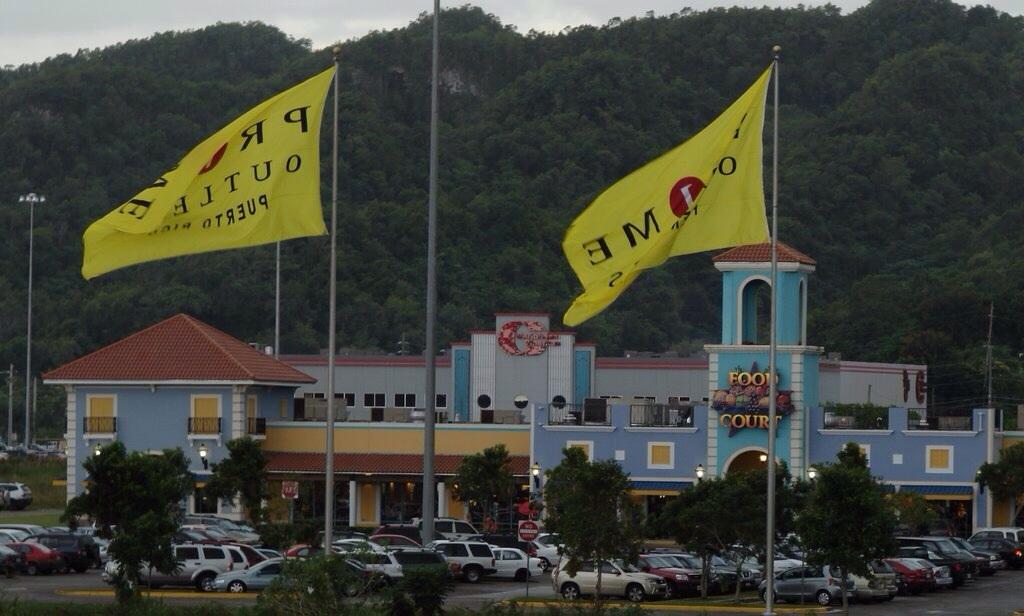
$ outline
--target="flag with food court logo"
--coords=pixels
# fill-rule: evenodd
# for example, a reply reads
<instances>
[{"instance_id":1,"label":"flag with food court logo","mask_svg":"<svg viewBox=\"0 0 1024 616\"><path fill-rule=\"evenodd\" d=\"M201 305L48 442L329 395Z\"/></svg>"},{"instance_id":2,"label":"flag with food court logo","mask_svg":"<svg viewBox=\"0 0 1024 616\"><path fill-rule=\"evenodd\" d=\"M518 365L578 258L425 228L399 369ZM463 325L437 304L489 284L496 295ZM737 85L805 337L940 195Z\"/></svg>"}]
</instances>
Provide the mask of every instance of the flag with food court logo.
<instances>
[{"instance_id":1,"label":"flag with food court logo","mask_svg":"<svg viewBox=\"0 0 1024 616\"><path fill-rule=\"evenodd\" d=\"M762 135L770 68L722 114L692 138L621 179L598 196L572 223L563 238L563 250L584 289L564 314L563 321L567 326L576 326L607 308L644 270L663 264L668 257L766 241L768 234L762 179Z\"/></svg>"},{"instance_id":2,"label":"flag with food court logo","mask_svg":"<svg viewBox=\"0 0 1024 616\"><path fill-rule=\"evenodd\" d=\"M194 147L174 166L133 197L90 225L83 235L84 250L82 274L87 280L126 266L177 256L258 245L300 237L327 234L321 209L320 190L319 136L324 102L334 74L333 67L260 103Z\"/></svg>"}]
</instances>

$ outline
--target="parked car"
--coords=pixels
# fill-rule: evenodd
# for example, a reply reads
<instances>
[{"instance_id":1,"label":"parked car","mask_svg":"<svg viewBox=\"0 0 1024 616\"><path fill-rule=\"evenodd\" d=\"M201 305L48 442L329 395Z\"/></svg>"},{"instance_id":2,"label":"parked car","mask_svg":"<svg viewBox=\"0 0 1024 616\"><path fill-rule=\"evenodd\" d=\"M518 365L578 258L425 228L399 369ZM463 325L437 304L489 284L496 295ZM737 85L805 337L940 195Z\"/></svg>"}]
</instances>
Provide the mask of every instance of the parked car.
<instances>
[{"instance_id":1,"label":"parked car","mask_svg":"<svg viewBox=\"0 0 1024 616\"><path fill-rule=\"evenodd\" d=\"M233 558L229 552L229 546L202 545L179 545L173 547L176 560L180 563L179 569L171 573L164 573L144 567L141 571L140 581L154 588L162 586L192 586L201 591L213 591L213 582L221 573L236 570ZM119 566L116 561L112 561L114 567Z\"/></svg>"},{"instance_id":2,"label":"parked car","mask_svg":"<svg viewBox=\"0 0 1024 616\"><path fill-rule=\"evenodd\" d=\"M418 549L422 548L421 544L403 535L381 534L370 536L370 538L366 541L389 550L414 549Z\"/></svg>"},{"instance_id":3,"label":"parked car","mask_svg":"<svg viewBox=\"0 0 1024 616\"><path fill-rule=\"evenodd\" d=\"M667 598L677 598L695 594L699 592L701 574L699 570L683 567L681 562L670 556L658 554L641 554L637 561L637 566L641 571L662 577L665 581L667 586Z\"/></svg>"},{"instance_id":4,"label":"parked car","mask_svg":"<svg viewBox=\"0 0 1024 616\"><path fill-rule=\"evenodd\" d=\"M284 556L280 551L267 548L258 548L257 551L263 556L267 559L274 559L283 558Z\"/></svg>"},{"instance_id":5,"label":"parked car","mask_svg":"<svg viewBox=\"0 0 1024 616\"><path fill-rule=\"evenodd\" d=\"M198 524L188 524L182 526L178 531L190 531L197 532L204 536L217 542L218 545L228 544L236 542L236 538L233 536L212 525Z\"/></svg>"},{"instance_id":6,"label":"parked car","mask_svg":"<svg viewBox=\"0 0 1024 616\"><path fill-rule=\"evenodd\" d=\"M215 528L225 534L235 543L240 543L250 545L257 545L261 543L261 539L259 535L251 530L238 524L231 520L211 515L189 515L184 518L183 522L185 527L195 525Z\"/></svg>"},{"instance_id":7,"label":"parked car","mask_svg":"<svg viewBox=\"0 0 1024 616\"><path fill-rule=\"evenodd\" d=\"M999 554L1001 558L1005 561L1008 567L1016 570L1024 566L1024 550L1019 546L1007 539L994 537L990 538L980 537L968 541L974 546L980 549L990 551Z\"/></svg>"},{"instance_id":8,"label":"parked car","mask_svg":"<svg viewBox=\"0 0 1024 616\"><path fill-rule=\"evenodd\" d=\"M30 537L29 533L15 529L8 529L0 528L0 545L16 542L20 542L24 541Z\"/></svg>"},{"instance_id":9,"label":"parked car","mask_svg":"<svg viewBox=\"0 0 1024 616\"><path fill-rule=\"evenodd\" d=\"M79 573L83 573L91 567L101 565L101 559L98 547L91 537L66 533L61 534L49 534L37 535L30 538L30 542L37 543L58 551L64 559L65 567L72 569Z\"/></svg>"},{"instance_id":10,"label":"parked car","mask_svg":"<svg viewBox=\"0 0 1024 616\"><path fill-rule=\"evenodd\" d=\"M241 593L250 590L263 590L282 573L282 561L278 559L262 561L246 570L224 572L217 575L212 584L212 589L216 591L225 591L235 593Z\"/></svg>"},{"instance_id":11,"label":"parked car","mask_svg":"<svg viewBox=\"0 0 1024 616\"><path fill-rule=\"evenodd\" d=\"M3 499L6 509L15 510L23 510L29 506L33 500L31 489L25 484L18 482L6 482L0 484L0 490L4 495Z\"/></svg>"},{"instance_id":12,"label":"parked car","mask_svg":"<svg viewBox=\"0 0 1024 616\"><path fill-rule=\"evenodd\" d=\"M369 537L365 533L348 529L333 529L332 534L333 539L331 543L346 539L361 539L365 540ZM314 545L322 546L325 534L322 530L318 532L314 541Z\"/></svg>"},{"instance_id":13,"label":"parked car","mask_svg":"<svg viewBox=\"0 0 1024 616\"><path fill-rule=\"evenodd\" d=\"M0 545L0 573L9 576L16 572L24 569L24 556L19 552L4 545Z\"/></svg>"},{"instance_id":14,"label":"parked car","mask_svg":"<svg viewBox=\"0 0 1024 616\"><path fill-rule=\"evenodd\" d=\"M948 566L935 564L933 561L925 559L910 559L918 562L923 566L930 567L933 573L933 585L931 590L935 590L947 588L952 588L954 585L952 574Z\"/></svg>"},{"instance_id":15,"label":"parked car","mask_svg":"<svg viewBox=\"0 0 1024 616\"><path fill-rule=\"evenodd\" d=\"M247 566L251 567L268 559L258 550L250 545L240 544L231 544L231 547L237 549L244 556Z\"/></svg>"},{"instance_id":16,"label":"parked car","mask_svg":"<svg viewBox=\"0 0 1024 616\"><path fill-rule=\"evenodd\" d=\"M836 570L827 566L821 567L807 565L789 569L776 574L773 585L776 599L782 601L812 601L822 606L826 606L841 598L842 588L842 581ZM768 581L764 580L759 586L758 592L763 601L767 600ZM852 592L855 588L853 580L847 579L845 583L848 592Z\"/></svg>"},{"instance_id":17,"label":"parked car","mask_svg":"<svg viewBox=\"0 0 1024 616\"><path fill-rule=\"evenodd\" d=\"M734 590L736 581L735 569L727 571L724 578L717 568L712 565L710 567L708 583L708 592L712 594L722 594ZM667 554L681 563L685 567L698 572L703 572L703 567L701 558L693 554L676 552Z\"/></svg>"},{"instance_id":18,"label":"parked car","mask_svg":"<svg viewBox=\"0 0 1024 616\"><path fill-rule=\"evenodd\" d=\"M909 559L891 558L884 561L895 571L897 578L897 589L900 594L918 595L925 591L931 590L934 585L933 568L915 559Z\"/></svg>"},{"instance_id":19,"label":"parked car","mask_svg":"<svg viewBox=\"0 0 1024 616\"><path fill-rule=\"evenodd\" d=\"M31 536L45 533L45 528L43 526L32 524L20 524L0 523L0 530L11 529L21 531L26 533Z\"/></svg>"},{"instance_id":20,"label":"parked car","mask_svg":"<svg viewBox=\"0 0 1024 616\"><path fill-rule=\"evenodd\" d=\"M1020 527L986 527L977 529L975 533L968 539L972 541L977 538L998 538L1007 539L1024 548L1024 528Z\"/></svg>"},{"instance_id":21,"label":"parked car","mask_svg":"<svg viewBox=\"0 0 1024 616\"><path fill-rule=\"evenodd\" d=\"M601 581L601 595L623 597L632 602L641 602L649 598L662 598L668 595L668 588L664 579L660 576L642 572L638 568L625 563L604 561L600 563ZM566 570L568 559L553 570L551 577L553 590L567 600L576 600L583 596L594 596L597 591L598 566L592 561L582 561L574 576Z\"/></svg>"},{"instance_id":22,"label":"parked car","mask_svg":"<svg viewBox=\"0 0 1024 616\"><path fill-rule=\"evenodd\" d=\"M386 524L375 530L371 536L382 535L399 535L404 536L422 545L422 539L419 526L411 524Z\"/></svg>"},{"instance_id":23,"label":"parked car","mask_svg":"<svg viewBox=\"0 0 1024 616\"><path fill-rule=\"evenodd\" d=\"M557 542L543 543L538 539L527 543L527 547L524 551L530 555L539 559L546 572L549 571L553 566L557 566L561 559L560 546ZM548 535L548 537L558 537L554 535Z\"/></svg>"},{"instance_id":24,"label":"parked car","mask_svg":"<svg viewBox=\"0 0 1024 616\"><path fill-rule=\"evenodd\" d=\"M366 569L374 574L378 577L386 584L390 584L398 580L403 577L403 569L401 564L395 557L394 553L384 550L377 552L360 552L347 555L350 560L354 560L362 564Z\"/></svg>"},{"instance_id":25,"label":"parked car","mask_svg":"<svg viewBox=\"0 0 1024 616\"><path fill-rule=\"evenodd\" d=\"M386 551L385 548L366 539L342 539L335 541L332 545L332 549L337 552L351 553L356 552L368 552L373 553Z\"/></svg>"},{"instance_id":26,"label":"parked car","mask_svg":"<svg viewBox=\"0 0 1024 616\"><path fill-rule=\"evenodd\" d=\"M22 555L22 571L29 575L36 575L40 573L50 573L63 570L65 566L65 561L59 552L41 544L22 542L8 544L6 547L15 551Z\"/></svg>"},{"instance_id":27,"label":"parked car","mask_svg":"<svg viewBox=\"0 0 1024 616\"><path fill-rule=\"evenodd\" d=\"M444 540L430 543L426 547L444 554L448 562L453 562L459 565L462 578L469 583L478 583L484 576L496 573L495 558L490 546L483 542L451 541Z\"/></svg>"},{"instance_id":28,"label":"parked car","mask_svg":"<svg viewBox=\"0 0 1024 616\"><path fill-rule=\"evenodd\" d=\"M319 546L313 546L309 544L296 544L285 550L284 555L285 558L295 558L304 559L309 558L323 551Z\"/></svg>"},{"instance_id":29,"label":"parked car","mask_svg":"<svg viewBox=\"0 0 1024 616\"><path fill-rule=\"evenodd\" d=\"M849 577L854 583L853 597L858 602L891 601L898 593L896 573L890 565L883 561L873 561L868 564L873 574L870 578L851 573Z\"/></svg>"},{"instance_id":30,"label":"parked car","mask_svg":"<svg viewBox=\"0 0 1024 616\"><path fill-rule=\"evenodd\" d=\"M467 540L474 536L479 535L479 531L469 523L465 521L448 518L437 518L434 522L434 529L436 537L451 541L458 540ZM422 534L422 520L417 520L417 526Z\"/></svg>"},{"instance_id":31,"label":"parked car","mask_svg":"<svg viewBox=\"0 0 1024 616\"><path fill-rule=\"evenodd\" d=\"M962 551L947 537L897 537L901 548L898 556L907 556L929 560L936 564L948 566L954 581L954 586L959 586L973 579L977 573L977 568L973 555ZM918 548L909 551L904 548Z\"/></svg>"},{"instance_id":32,"label":"parked car","mask_svg":"<svg viewBox=\"0 0 1024 616\"><path fill-rule=\"evenodd\" d=\"M529 577L536 575L542 575L545 571L539 560L516 548L506 548L491 546L495 559L495 577L505 579L513 579L519 581L524 581Z\"/></svg>"},{"instance_id":33,"label":"parked car","mask_svg":"<svg viewBox=\"0 0 1024 616\"><path fill-rule=\"evenodd\" d=\"M973 545L964 539L957 537L951 537L950 540L959 548L964 551L973 555L977 566L979 575L986 576L994 575L997 571L1006 569L1006 562L1002 559L997 551L986 550Z\"/></svg>"},{"instance_id":34,"label":"parked car","mask_svg":"<svg viewBox=\"0 0 1024 616\"><path fill-rule=\"evenodd\" d=\"M411 549L393 552L394 559L402 566L403 573L412 570L447 570L451 576L461 575L460 564L449 562L443 554L433 550L423 549L418 550Z\"/></svg>"},{"instance_id":35,"label":"parked car","mask_svg":"<svg viewBox=\"0 0 1024 616\"><path fill-rule=\"evenodd\" d=\"M215 538L209 534L197 528L181 528L172 535L172 542L176 544L183 544L187 543L196 544L203 544L222 545L230 542L226 535L219 538Z\"/></svg>"}]
</instances>

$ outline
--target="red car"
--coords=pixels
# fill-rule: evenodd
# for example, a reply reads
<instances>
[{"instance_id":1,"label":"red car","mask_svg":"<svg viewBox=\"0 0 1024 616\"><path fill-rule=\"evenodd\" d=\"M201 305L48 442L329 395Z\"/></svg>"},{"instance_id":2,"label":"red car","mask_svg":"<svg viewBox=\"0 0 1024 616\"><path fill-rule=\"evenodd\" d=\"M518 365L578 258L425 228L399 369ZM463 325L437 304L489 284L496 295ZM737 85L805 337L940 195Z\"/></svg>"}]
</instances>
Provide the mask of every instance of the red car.
<instances>
[{"instance_id":1,"label":"red car","mask_svg":"<svg viewBox=\"0 0 1024 616\"><path fill-rule=\"evenodd\" d=\"M321 548L312 546L308 544L296 544L284 551L284 558L294 558L305 559L316 555L322 551Z\"/></svg>"},{"instance_id":2,"label":"red car","mask_svg":"<svg viewBox=\"0 0 1024 616\"><path fill-rule=\"evenodd\" d=\"M40 544L16 542L7 544L7 547L21 554L23 558L22 566L25 573L29 575L36 575L40 573L49 573L64 570L65 562L59 552Z\"/></svg>"},{"instance_id":3,"label":"red car","mask_svg":"<svg viewBox=\"0 0 1024 616\"><path fill-rule=\"evenodd\" d=\"M921 566L914 560L894 559L885 559L886 563L890 565L897 575L899 591L904 594L908 593L913 595L917 595L926 590L930 590L934 583L934 575L930 568Z\"/></svg>"},{"instance_id":4,"label":"red car","mask_svg":"<svg viewBox=\"0 0 1024 616\"><path fill-rule=\"evenodd\" d=\"M370 537L367 541L388 549L417 549L422 547L421 544L410 538L403 535L383 534L378 534Z\"/></svg>"}]
</instances>

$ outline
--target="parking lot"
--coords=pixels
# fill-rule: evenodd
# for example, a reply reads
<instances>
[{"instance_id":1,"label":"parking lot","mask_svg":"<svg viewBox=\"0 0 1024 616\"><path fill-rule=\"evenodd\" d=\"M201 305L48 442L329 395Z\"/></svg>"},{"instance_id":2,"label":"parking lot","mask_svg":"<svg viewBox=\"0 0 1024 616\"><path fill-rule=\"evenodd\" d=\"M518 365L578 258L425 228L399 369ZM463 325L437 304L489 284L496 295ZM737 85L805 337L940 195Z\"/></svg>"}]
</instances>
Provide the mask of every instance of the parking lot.
<instances>
[{"instance_id":1,"label":"parking lot","mask_svg":"<svg viewBox=\"0 0 1024 616\"><path fill-rule=\"evenodd\" d=\"M940 615L957 616L1006 616L1024 607L1024 570L1001 572L992 577L982 578L959 589L933 592L918 596L898 597L890 602L860 605L854 604L851 611L866 616ZM8 599L43 601L91 602L113 602L108 586L102 582L98 570L91 570L86 573L31 576L20 576L10 579L0 579L0 585ZM457 583L449 599L449 605L474 608L493 602L523 598L525 594L525 583L484 579L480 584ZM157 591L157 596L166 601L185 603L224 601L234 605L255 604L257 594L199 593L187 588ZM556 599L546 578L535 578L530 587L530 597ZM779 605L780 609L794 607L784 603ZM673 613L679 613L678 607L673 606ZM658 606L657 602L648 605Z\"/></svg>"}]
</instances>

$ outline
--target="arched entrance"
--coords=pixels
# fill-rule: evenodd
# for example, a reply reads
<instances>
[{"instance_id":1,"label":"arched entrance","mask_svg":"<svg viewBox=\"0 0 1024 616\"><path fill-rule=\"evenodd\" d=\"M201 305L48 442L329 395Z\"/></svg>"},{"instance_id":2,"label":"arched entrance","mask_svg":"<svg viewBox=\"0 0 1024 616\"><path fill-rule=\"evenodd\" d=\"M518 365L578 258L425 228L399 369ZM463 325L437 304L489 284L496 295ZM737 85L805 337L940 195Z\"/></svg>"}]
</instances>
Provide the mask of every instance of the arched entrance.
<instances>
[{"instance_id":1,"label":"arched entrance","mask_svg":"<svg viewBox=\"0 0 1024 616\"><path fill-rule=\"evenodd\" d=\"M760 470L766 468L767 451L757 448L750 448L734 455L725 465L725 472L730 473L736 471Z\"/></svg>"}]
</instances>

